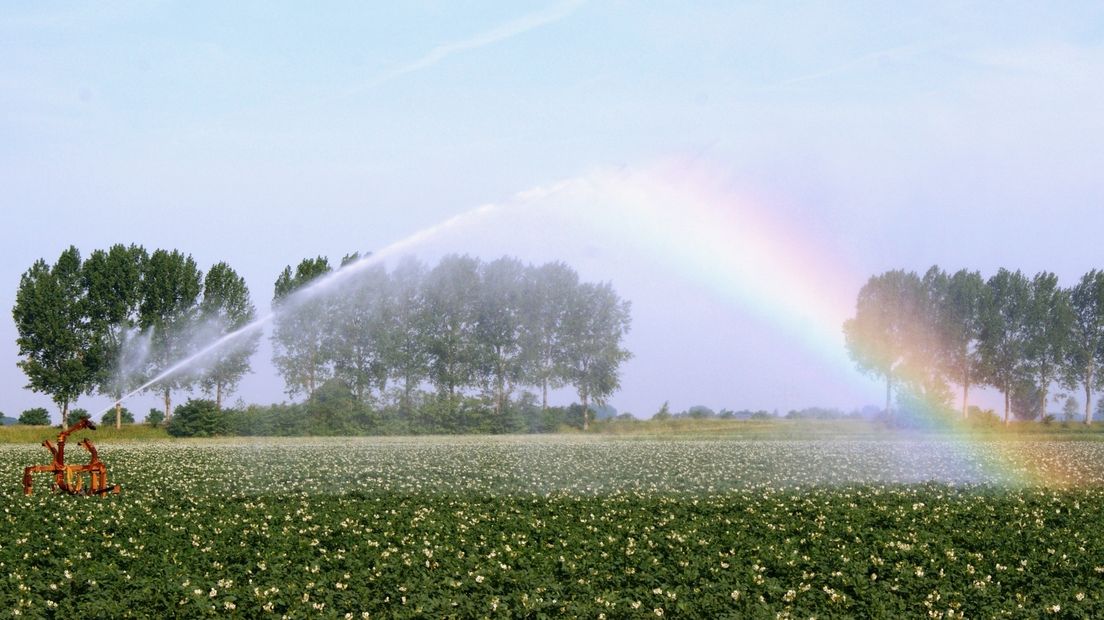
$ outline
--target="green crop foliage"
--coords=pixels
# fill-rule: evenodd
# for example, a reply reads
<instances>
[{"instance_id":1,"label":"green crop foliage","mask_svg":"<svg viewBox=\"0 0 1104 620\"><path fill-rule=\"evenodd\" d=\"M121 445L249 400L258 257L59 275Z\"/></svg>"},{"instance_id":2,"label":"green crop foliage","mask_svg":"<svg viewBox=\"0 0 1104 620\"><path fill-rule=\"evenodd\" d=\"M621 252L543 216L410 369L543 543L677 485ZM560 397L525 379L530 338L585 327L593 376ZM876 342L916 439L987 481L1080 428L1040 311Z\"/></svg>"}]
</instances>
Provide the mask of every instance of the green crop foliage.
<instances>
[{"instance_id":1,"label":"green crop foliage","mask_svg":"<svg viewBox=\"0 0 1104 620\"><path fill-rule=\"evenodd\" d=\"M33 497L22 496L18 482L22 466L46 460L42 447L0 445L0 501L0 617L487 617L835 617L1101 617L1104 613L1104 536L1104 443L1071 441L959 442L944 440L671 441L557 437L526 437L255 441L230 440L100 444L100 453L123 494L101 498L59 496L39 477Z\"/></svg>"}]
</instances>

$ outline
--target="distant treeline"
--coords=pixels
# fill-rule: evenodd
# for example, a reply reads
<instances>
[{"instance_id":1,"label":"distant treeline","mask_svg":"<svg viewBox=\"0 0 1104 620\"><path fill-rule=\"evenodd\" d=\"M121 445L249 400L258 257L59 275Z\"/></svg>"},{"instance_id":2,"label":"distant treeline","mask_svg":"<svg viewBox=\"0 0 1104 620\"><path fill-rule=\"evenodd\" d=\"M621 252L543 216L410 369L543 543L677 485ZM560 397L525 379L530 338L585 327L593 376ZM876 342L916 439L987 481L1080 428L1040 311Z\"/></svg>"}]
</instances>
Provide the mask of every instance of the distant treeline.
<instances>
[{"instance_id":1,"label":"distant treeline","mask_svg":"<svg viewBox=\"0 0 1104 620\"><path fill-rule=\"evenodd\" d=\"M1002 269L986 280L976 271L961 270L951 275L934 266L923 275L897 269L871 277L858 294L855 316L843 325L848 352L859 368L886 381L886 411L890 409L892 392L896 387L898 403L905 408L924 407L947 410L954 398L949 384L961 387L962 416L968 416L969 388L979 385L995 387L1004 397L1004 422L1008 422L1011 414L1021 419L1052 419L1046 412L1047 399L1056 385L1069 390L1082 389L1085 399L1082 418L1087 425L1091 420L1092 393L1104 383L1099 369L1104 362L1104 272L1092 270L1070 288L1061 287L1055 274L1043 271L1030 278L1020 272ZM1068 419L1078 406L1074 398L1066 397L1063 412Z\"/></svg>"},{"instance_id":2,"label":"distant treeline","mask_svg":"<svg viewBox=\"0 0 1104 620\"><path fill-rule=\"evenodd\" d=\"M539 391L541 409L548 409L548 390L571 385L577 392L583 411L589 411L591 402L602 402L619 388L620 365L631 356L621 343L630 326L629 302L619 299L609 283L581 283L575 271L560 261L532 267L508 256L487 263L469 256L446 255L432 269L413 259L404 260L391 272L354 254L341 260L344 273L325 283L327 294L311 294L309 287L332 271L326 258L303 259L293 272L289 265L276 280L274 306L278 311L273 335L274 360L291 394L304 393L313 399L319 387L335 380L351 391L355 401L382 410L392 407L403 416L414 417L429 409L444 408L437 416L471 416L462 405L473 396L490 405L491 416L505 416L516 394L528 387ZM417 394L423 384L433 387L432 398ZM587 428L589 416L583 416L582 427Z\"/></svg>"},{"instance_id":3,"label":"distant treeline","mask_svg":"<svg viewBox=\"0 0 1104 620\"><path fill-rule=\"evenodd\" d=\"M570 386L579 394L581 427L587 427L593 403L601 403L619 387L620 365L631 356L621 343L630 326L629 303L618 298L609 283L584 283L570 267L558 262L533 267L508 256L488 263L468 256L447 256L431 268L413 260L404 260L391 272L354 254L344 258L336 274L326 258L304 259L294 270L287 266L276 280L273 301L273 361L285 381L288 395L306 395L303 412L287 414L288 419L331 415L317 401L342 402L361 431L385 423L419 432L484 428L505 431L548 426L522 411L538 400L524 388L538 390L541 415L547 417L549 390ZM224 262L214 266L204 275L191 257L179 252L118 245L83 259L75 246L63 252L53 266L40 259L22 276L14 307L21 367L28 377L30 389L51 395L67 422L71 405L81 394L97 392L115 399L159 376L209 343L251 324L257 316L244 280ZM172 421L171 393L198 388L214 397L216 411L249 370L260 332L250 330L200 359L152 383L147 389L163 395L165 420ZM349 424L332 420L318 423L318 428L340 433ZM497 420L491 425L474 421L484 414ZM124 408L118 407L117 422L123 422Z\"/></svg>"},{"instance_id":4,"label":"distant treeline","mask_svg":"<svg viewBox=\"0 0 1104 620\"><path fill-rule=\"evenodd\" d=\"M96 392L116 400L193 353L198 341L228 333L253 320L255 313L245 282L226 262L217 263L204 275L192 257L175 250L158 249L151 253L137 245L120 245L92 252L84 261L79 250L71 245L52 265L40 258L21 277L13 312L18 334L19 366L29 379L28 388L49 395L60 408L63 426L69 418L70 406L81 395ZM258 344L256 335L236 342L233 348L218 352L206 359L202 370L176 373L150 387L164 397L166 414L171 412L171 391L199 387L221 399L249 369L249 359ZM121 408L117 410L116 423L122 423Z\"/></svg>"}]
</instances>

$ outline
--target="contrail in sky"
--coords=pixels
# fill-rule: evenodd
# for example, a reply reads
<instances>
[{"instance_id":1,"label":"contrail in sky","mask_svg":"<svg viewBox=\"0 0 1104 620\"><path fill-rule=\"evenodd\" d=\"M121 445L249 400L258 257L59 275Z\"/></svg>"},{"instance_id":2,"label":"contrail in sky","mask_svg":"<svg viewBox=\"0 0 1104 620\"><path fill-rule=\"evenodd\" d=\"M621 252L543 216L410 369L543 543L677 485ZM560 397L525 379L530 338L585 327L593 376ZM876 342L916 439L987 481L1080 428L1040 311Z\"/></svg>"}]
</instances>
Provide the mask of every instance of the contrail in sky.
<instances>
[{"instance_id":1,"label":"contrail in sky","mask_svg":"<svg viewBox=\"0 0 1104 620\"><path fill-rule=\"evenodd\" d=\"M371 88L401 76L419 71L435 65L451 56L483 47L511 38L537 28L557 22L571 15L583 4L585 0L568 0L555 5L529 14L463 40L446 43L436 46L420 58L383 74L366 84L362 88Z\"/></svg>"}]
</instances>

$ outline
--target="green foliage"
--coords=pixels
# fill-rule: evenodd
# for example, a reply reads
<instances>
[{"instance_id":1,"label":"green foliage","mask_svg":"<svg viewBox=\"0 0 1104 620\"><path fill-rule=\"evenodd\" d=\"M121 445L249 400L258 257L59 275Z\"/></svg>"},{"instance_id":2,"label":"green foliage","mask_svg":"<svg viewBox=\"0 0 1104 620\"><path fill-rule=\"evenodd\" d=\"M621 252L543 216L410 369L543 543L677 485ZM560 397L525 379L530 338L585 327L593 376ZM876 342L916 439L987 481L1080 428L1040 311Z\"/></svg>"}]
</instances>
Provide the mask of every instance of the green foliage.
<instances>
[{"instance_id":1,"label":"green foliage","mask_svg":"<svg viewBox=\"0 0 1104 620\"><path fill-rule=\"evenodd\" d=\"M1069 422L1074 420L1080 412L1080 406L1076 398L1072 396L1067 396L1063 402L1062 414L1065 422Z\"/></svg>"},{"instance_id":2,"label":"green foliage","mask_svg":"<svg viewBox=\"0 0 1104 620\"><path fill-rule=\"evenodd\" d=\"M1104 540L1088 527L1104 510L1099 450L1094 443L1032 442L1014 445L1032 471L1046 471L1091 454L1091 466L1066 470L1086 476L1070 487L1000 486L999 470L984 485L918 482L919 475L954 476L961 444L883 442L611 441L559 439L373 441L202 443L126 446L112 441L99 451L124 493L78 506L59 496L23 498L17 484L0 489L7 531L36 532L48 524L73 525L99 506L112 517L101 533L134 548L87 544L87 527L57 527L45 545L31 537L9 536L0 553L13 592L6 602L23 617L122 617L135 610L154 617L380 616L461 617L771 618L776 617L904 618L953 609L956 617L1102 617L1104 598L1095 567L1104 566ZM973 452L979 472L1006 459L1005 446ZM58 550L81 549L79 563Z\"/></svg>"},{"instance_id":3,"label":"green foliage","mask_svg":"<svg viewBox=\"0 0 1104 620\"><path fill-rule=\"evenodd\" d=\"M256 315L245 281L226 262L220 262L209 270L204 281L203 298L199 306L199 322L211 341L236 331L252 322ZM220 408L224 397L233 392L240 380L250 369L249 360L258 347L260 335L260 330L242 334L209 354L204 361L204 368L200 382L205 392L214 394L216 403Z\"/></svg>"},{"instance_id":4,"label":"green foliage","mask_svg":"<svg viewBox=\"0 0 1104 620\"><path fill-rule=\"evenodd\" d=\"M279 274L274 286L273 308L277 310L272 336L273 362L283 377L289 395L302 393L310 397L318 386L331 377L333 372L332 353L326 349L332 307L331 299L296 296L294 293L332 271L328 262L324 257L302 260L293 273L289 265Z\"/></svg>"},{"instance_id":5,"label":"green foliage","mask_svg":"<svg viewBox=\"0 0 1104 620\"><path fill-rule=\"evenodd\" d=\"M1083 276L1070 292L1071 324L1069 342L1061 368L1063 383L1071 389L1079 385L1085 390L1084 423L1090 423L1090 406L1094 389L1099 388L1104 377L1097 369L1104 364L1104 271L1093 270Z\"/></svg>"},{"instance_id":6,"label":"green foliage","mask_svg":"<svg viewBox=\"0 0 1104 620\"><path fill-rule=\"evenodd\" d=\"M75 408L70 410L66 419L66 423L69 427L75 424L81 419L87 417L92 418L88 410L83 408Z\"/></svg>"},{"instance_id":7,"label":"green foliage","mask_svg":"<svg viewBox=\"0 0 1104 620\"><path fill-rule=\"evenodd\" d=\"M135 424L135 419L133 414L129 409L124 406L119 411L121 423L124 424ZM101 422L105 427L110 426L115 424L116 416L116 412L113 407L102 415Z\"/></svg>"},{"instance_id":8,"label":"green foliage","mask_svg":"<svg viewBox=\"0 0 1104 620\"><path fill-rule=\"evenodd\" d=\"M275 301L274 362L282 374L289 394L305 393L312 402L318 388L336 377L348 387L358 407L378 412L377 423L391 429L408 428L415 432L457 432L462 428L494 428L500 433L535 423L520 412L515 396L530 386L540 389L542 408L547 409L547 389L573 384L586 411L593 400L600 408L619 386L620 365L631 356L621 345L630 323L629 304L619 299L609 284L580 284L574 271L559 262L533 267L508 256L486 263L470 256L448 255L429 271L414 259L401 262L391 274L381 265L358 263L358 253L344 257L341 268L355 271L333 276L341 285L338 293L301 296L293 294L328 272L328 261L321 257L303 260L294 272L287 266L277 279ZM430 400L416 393L423 381L433 386L440 398ZM322 427L338 433L347 424L325 422ZM498 421L482 420L487 406ZM477 421L460 419L473 414Z\"/></svg>"},{"instance_id":9,"label":"green foliage","mask_svg":"<svg viewBox=\"0 0 1104 620\"><path fill-rule=\"evenodd\" d=\"M144 368L135 368L137 360L129 359L127 353L139 319L138 310L142 297L142 275L148 260L148 254L142 246L116 244L107 251L94 250L83 264L82 277L85 294L85 313L91 333L92 341L88 355L95 363L94 381L100 393L116 399L139 384Z\"/></svg>"},{"instance_id":10,"label":"green foliage","mask_svg":"<svg viewBox=\"0 0 1104 620\"><path fill-rule=\"evenodd\" d=\"M178 407L166 427L167 432L174 437L209 437L228 434L230 427L227 420L222 414L214 401L203 399L189 399L185 404Z\"/></svg>"},{"instance_id":11,"label":"green foliage","mask_svg":"<svg viewBox=\"0 0 1104 620\"><path fill-rule=\"evenodd\" d=\"M19 418L19 424L28 425L50 425L50 416L48 410L42 407L34 407L26 410L22 412Z\"/></svg>"},{"instance_id":12,"label":"green foliage","mask_svg":"<svg viewBox=\"0 0 1104 620\"><path fill-rule=\"evenodd\" d=\"M149 426L160 426L164 420L164 411L157 408L151 408L147 414L145 421Z\"/></svg>"},{"instance_id":13,"label":"green foliage","mask_svg":"<svg viewBox=\"0 0 1104 620\"><path fill-rule=\"evenodd\" d=\"M662 405L660 409L654 414L652 419L660 421L663 421L671 419L672 415L669 408L669 402L665 401Z\"/></svg>"},{"instance_id":14,"label":"green foliage","mask_svg":"<svg viewBox=\"0 0 1104 620\"><path fill-rule=\"evenodd\" d=\"M18 335L16 343L21 360L17 363L29 379L28 387L37 392L48 394L65 415L69 405L92 385L97 371L92 358L86 354L91 347L92 335L84 316L84 294L81 275L81 257L78 250L72 246L63 252L52 267L43 260L36 261L21 277L13 312Z\"/></svg>"},{"instance_id":15,"label":"green foliage","mask_svg":"<svg viewBox=\"0 0 1104 620\"><path fill-rule=\"evenodd\" d=\"M139 309L139 323L143 330L149 330L151 337L148 374L153 375L166 371L189 354L193 343L191 337L198 312L199 297L202 290L203 276L192 257L177 251L157 250L150 255L142 280L142 299ZM189 388L196 379L189 373L182 370L164 378L151 388L163 394L166 402L166 416L171 412L171 390Z\"/></svg>"},{"instance_id":16,"label":"green foliage","mask_svg":"<svg viewBox=\"0 0 1104 620\"><path fill-rule=\"evenodd\" d=\"M844 323L845 343L850 356L860 370L884 380L887 385L887 412L890 407L890 387L901 375L901 369L917 365L915 359L917 351L911 346L915 339L914 335L924 327L922 312L925 307L923 287L918 276L914 273L895 270L871 277L859 292L855 316Z\"/></svg>"}]
</instances>

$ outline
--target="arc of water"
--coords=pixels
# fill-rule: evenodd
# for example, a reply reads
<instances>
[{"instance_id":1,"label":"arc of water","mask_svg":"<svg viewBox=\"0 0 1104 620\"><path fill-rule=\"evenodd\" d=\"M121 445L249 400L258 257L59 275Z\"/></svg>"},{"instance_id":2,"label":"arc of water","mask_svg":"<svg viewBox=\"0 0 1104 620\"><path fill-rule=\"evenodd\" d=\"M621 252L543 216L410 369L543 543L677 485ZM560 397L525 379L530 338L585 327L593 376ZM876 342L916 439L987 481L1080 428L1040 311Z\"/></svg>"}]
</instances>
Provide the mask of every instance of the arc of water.
<instances>
[{"instance_id":1,"label":"arc of water","mask_svg":"<svg viewBox=\"0 0 1104 620\"><path fill-rule=\"evenodd\" d=\"M432 239L444 232L488 215L499 209L500 205L486 204L454 216L434 225L416 232L318 279L291 294L276 308L250 323L221 337L167 368L137 388L126 394L102 411L100 415L202 358L246 335L261 329L276 318L279 314L328 288L347 281L357 273L368 267Z\"/></svg>"}]
</instances>

